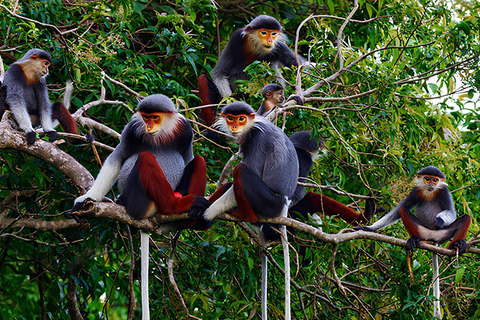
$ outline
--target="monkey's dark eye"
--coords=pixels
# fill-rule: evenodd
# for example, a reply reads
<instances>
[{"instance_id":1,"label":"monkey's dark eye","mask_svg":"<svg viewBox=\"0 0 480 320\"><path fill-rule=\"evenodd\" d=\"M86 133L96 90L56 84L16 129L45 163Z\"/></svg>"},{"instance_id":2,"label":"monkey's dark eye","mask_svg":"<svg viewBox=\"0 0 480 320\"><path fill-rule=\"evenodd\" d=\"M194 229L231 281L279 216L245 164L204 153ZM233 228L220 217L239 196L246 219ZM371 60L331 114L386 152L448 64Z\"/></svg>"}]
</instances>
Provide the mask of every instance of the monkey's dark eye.
<instances>
[{"instance_id":1,"label":"monkey's dark eye","mask_svg":"<svg viewBox=\"0 0 480 320\"><path fill-rule=\"evenodd\" d=\"M232 122L234 120L232 116L228 116L226 117L227 121Z\"/></svg>"},{"instance_id":2,"label":"monkey's dark eye","mask_svg":"<svg viewBox=\"0 0 480 320\"><path fill-rule=\"evenodd\" d=\"M428 182L429 180L430 182L430 178L429 177L425 177L424 180Z\"/></svg>"},{"instance_id":3,"label":"monkey's dark eye","mask_svg":"<svg viewBox=\"0 0 480 320\"><path fill-rule=\"evenodd\" d=\"M433 181L434 183L435 181L435 183L439 181L439 179L438 178L434 178Z\"/></svg>"},{"instance_id":4,"label":"monkey's dark eye","mask_svg":"<svg viewBox=\"0 0 480 320\"><path fill-rule=\"evenodd\" d=\"M277 36L277 32L273 32L270 34L274 37Z\"/></svg>"},{"instance_id":5,"label":"monkey's dark eye","mask_svg":"<svg viewBox=\"0 0 480 320\"><path fill-rule=\"evenodd\" d=\"M159 118L159 116L152 116L152 120L158 120Z\"/></svg>"},{"instance_id":6,"label":"monkey's dark eye","mask_svg":"<svg viewBox=\"0 0 480 320\"><path fill-rule=\"evenodd\" d=\"M48 61L44 61L44 64L45 66L49 66L50 64Z\"/></svg>"},{"instance_id":7,"label":"monkey's dark eye","mask_svg":"<svg viewBox=\"0 0 480 320\"><path fill-rule=\"evenodd\" d=\"M265 31L261 31L260 34L264 36L266 36L268 33Z\"/></svg>"},{"instance_id":8,"label":"monkey's dark eye","mask_svg":"<svg viewBox=\"0 0 480 320\"><path fill-rule=\"evenodd\" d=\"M246 118L245 116L241 116L240 118L239 116L239 121L242 122L243 122L247 119Z\"/></svg>"}]
</instances>

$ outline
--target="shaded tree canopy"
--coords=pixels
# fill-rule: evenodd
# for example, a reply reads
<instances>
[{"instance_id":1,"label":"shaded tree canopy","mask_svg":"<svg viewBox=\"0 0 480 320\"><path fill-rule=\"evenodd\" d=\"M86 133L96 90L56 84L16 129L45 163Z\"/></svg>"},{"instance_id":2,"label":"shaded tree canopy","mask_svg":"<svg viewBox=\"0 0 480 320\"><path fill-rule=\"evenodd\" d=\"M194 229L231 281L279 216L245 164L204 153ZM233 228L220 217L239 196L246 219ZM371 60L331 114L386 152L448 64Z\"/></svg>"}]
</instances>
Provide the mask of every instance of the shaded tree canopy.
<instances>
[{"instance_id":1,"label":"shaded tree canopy","mask_svg":"<svg viewBox=\"0 0 480 320\"><path fill-rule=\"evenodd\" d=\"M287 96L295 93L306 98L303 106L289 104L275 122L288 134L307 128L325 141L326 151L315 164L307 187L362 211L366 194L374 193L380 207L390 210L410 192L416 171L433 164L445 173L458 216L469 214L472 218L467 253L459 258L450 250L423 242L412 258L414 280L411 286L404 247L408 236L400 222L377 233L351 232L343 220L323 216L322 232L310 222L281 218L272 220L297 229L290 237L292 260L292 311L298 319L368 319L383 316L395 319L430 319L432 315L431 251L440 253L442 308L445 319L477 319L480 315L477 284L480 265L478 261L479 157L480 150L478 94L480 88L478 0L450 2L380 0L372 1L206 1L43 1L33 2L0 0L0 73L32 47L49 51L54 58L47 81L50 101L62 101L67 80L74 81L70 110L82 131L96 136L96 143L79 146L40 140L28 147L23 134L12 129L6 115L0 123L0 289L0 318L5 319L137 319L141 315L139 280L139 229L151 231L150 305L152 318L169 319L192 317L207 319L260 318L260 253L265 252L269 259L269 312L272 318L283 318L283 264L281 246L263 247L250 226L224 214L209 231L175 230L175 221L186 217L164 217L161 223L131 220L122 207L111 202L92 203L79 224L68 215L75 198L89 189L103 162L119 141L120 133L132 115L139 99L153 93L165 93L191 122L195 132L194 153L206 158L208 174L207 196L215 191L223 169L237 150L236 145L218 146L205 138L205 128L199 115L197 76L210 73L232 32L262 13L274 16L282 23L290 48L311 62L310 68L282 68ZM249 94L246 101L257 110L262 100L260 91L265 84L276 81L274 69L257 61L246 68L251 80L239 82L239 89ZM107 197L114 201L119 192L114 185Z\"/></svg>"}]
</instances>

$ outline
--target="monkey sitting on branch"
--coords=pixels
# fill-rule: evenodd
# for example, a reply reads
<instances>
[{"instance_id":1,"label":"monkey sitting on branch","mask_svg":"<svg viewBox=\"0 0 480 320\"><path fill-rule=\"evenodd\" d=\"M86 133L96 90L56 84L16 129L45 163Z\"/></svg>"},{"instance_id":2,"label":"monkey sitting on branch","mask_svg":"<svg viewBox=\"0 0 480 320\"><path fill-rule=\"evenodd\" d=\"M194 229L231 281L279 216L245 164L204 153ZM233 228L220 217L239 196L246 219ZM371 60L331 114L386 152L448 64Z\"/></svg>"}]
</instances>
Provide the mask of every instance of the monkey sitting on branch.
<instances>
[{"instance_id":1,"label":"monkey sitting on branch","mask_svg":"<svg viewBox=\"0 0 480 320\"><path fill-rule=\"evenodd\" d=\"M445 182L446 177L436 166L428 166L417 172L417 176L415 180L417 184L406 198L391 211L375 223L370 226L364 227L355 227L356 230L372 231L376 231L393 223L401 219L410 237L407 242L407 250L412 251L418 246L421 241L432 241L436 244L442 244L447 241L452 240L447 248L452 249L456 248L458 253L461 254L467 250L467 245L465 241L466 236L471 223L471 218L468 214L457 219L451 195ZM438 255L434 252L432 256L433 264L432 263L434 284L433 289L436 300L434 303L434 317L441 318L439 278ZM415 208L415 215L410 211Z\"/></svg>"},{"instance_id":2,"label":"monkey sitting on branch","mask_svg":"<svg viewBox=\"0 0 480 320\"><path fill-rule=\"evenodd\" d=\"M54 128L53 120L58 120L63 130L69 133L78 134L78 126L63 102L59 102L52 104L49 99L46 83L46 79L52 59L50 53L40 49L31 49L20 59L12 64L5 73L3 81L0 87L0 119L6 110L10 110L14 117L18 128L26 133L27 142L29 145L33 144L37 138L37 134L34 128L40 125L51 141L55 141L57 137L57 133ZM71 138L67 138L71 144L82 144L86 142L79 139ZM91 142L95 139L90 135L86 135L87 142Z\"/></svg>"}]
</instances>

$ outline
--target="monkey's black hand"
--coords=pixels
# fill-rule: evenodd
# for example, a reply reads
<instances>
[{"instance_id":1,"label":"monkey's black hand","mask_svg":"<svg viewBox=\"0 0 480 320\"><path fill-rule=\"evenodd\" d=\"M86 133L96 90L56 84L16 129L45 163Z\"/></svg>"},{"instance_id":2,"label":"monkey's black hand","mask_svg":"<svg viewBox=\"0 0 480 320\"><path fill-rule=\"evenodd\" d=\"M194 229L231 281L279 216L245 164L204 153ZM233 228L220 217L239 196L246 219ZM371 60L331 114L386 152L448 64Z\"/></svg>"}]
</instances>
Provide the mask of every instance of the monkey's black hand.
<instances>
[{"instance_id":1,"label":"monkey's black hand","mask_svg":"<svg viewBox=\"0 0 480 320\"><path fill-rule=\"evenodd\" d=\"M353 228L354 230L359 231L357 230L366 231L373 232L375 231L371 228L366 226L357 226Z\"/></svg>"},{"instance_id":2,"label":"monkey's black hand","mask_svg":"<svg viewBox=\"0 0 480 320\"><path fill-rule=\"evenodd\" d=\"M56 141L58 135L56 131L54 130L52 131L47 131L46 134L48 135L49 139L49 141L54 142L52 141Z\"/></svg>"},{"instance_id":3,"label":"monkey's black hand","mask_svg":"<svg viewBox=\"0 0 480 320\"><path fill-rule=\"evenodd\" d=\"M468 246L465 240L457 240L459 241L455 241L452 245L451 243L448 248L451 249L456 248L454 247L458 248L459 252L459 254L462 254L466 252Z\"/></svg>"},{"instance_id":4,"label":"monkey's black hand","mask_svg":"<svg viewBox=\"0 0 480 320\"><path fill-rule=\"evenodd\" d=\"M27 144L32 145L30 144L34 144L37 137L37 133L35 131L31 131L26 134L27 136Z\"/></svg>"},{"instance_id":5,"label":"monkey's black hand","mask_svg":"<svg viewBox=\"0 0 480 320\"><path fill-rule=\"evenodd\" d=\"M445 227L445 223L443 219L438 217L435 220L435 227L438 231L438 229L443 229Z\"/></svg>"},{"instance_id":6,"label":"monkey's black hand","mask_svg":"<svg viewBox=\"0 0 480 320\"><path fill-rule=\"evenodd\" d=\"M189 212L189 218L195 220L194 224L188 227L199 230L205 230L209 229L212 225L213 221L207 220L204 217L204 213L211 204L208 200L203 197L195 196L195 201L192 206Z\"/></svg>"},{"instance_id":7,"label":"monkey's black hand","mask_svg":"<svg viewBox=\"0 0 480 320\"><path fill-rule=\"evenodd\" d=\"M298 105L302 105L304 104L304 100L301 96L295 95L291 95L287 100L287 102L291 100L295 100Z\"/></svg>"},{"instance_id":8,"label":"monkey's black hand","mask_svg":"<svg viewBox=\"0 0 480 320\"><path fill-rule=\"evenodd\" d=\"M90 198L86 198L86 199L82 201L76 202L72 208L71 212L75 212L80 210L87 201L94 201L94 200Z\"/></svg>"},{"instance_id":9,"label":"monkey's black hand","mask_svg":"<svg viewBox=\"0 0 480 320\"><path fill-rule=\"evenodd\" d=\"M406 246L408 250L413 251L417 248L420 243L421 240L418 236L414 236L407 240L407 242Z\"/></svg>"}]
</instances>

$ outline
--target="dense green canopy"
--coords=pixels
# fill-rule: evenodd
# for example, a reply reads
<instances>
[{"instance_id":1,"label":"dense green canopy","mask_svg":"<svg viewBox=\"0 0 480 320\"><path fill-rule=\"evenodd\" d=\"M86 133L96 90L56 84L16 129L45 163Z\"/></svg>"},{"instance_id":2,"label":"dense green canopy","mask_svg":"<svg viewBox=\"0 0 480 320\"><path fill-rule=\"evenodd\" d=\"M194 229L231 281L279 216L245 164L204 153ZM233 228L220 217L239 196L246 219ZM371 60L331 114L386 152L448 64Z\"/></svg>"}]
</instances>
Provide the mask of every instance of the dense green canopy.
<instances>
[{"instance_id":1,"label":"dense green canopy","mask_svg":"<svg viewBox=\"0 0 480 320\"><path fill-rule=\"evenodd\" d=\"M446 176L458 216L472 215L472 225L467 238L470 250L458 259L441 255L440 278L444 319L476 319L480 317L478 280L480 270L478 241L480 196L479 74L479 1L409 1L385 0L251 1L90 1L0 1L0 66L6 68L31 48L41 48L51 53L54 59L47 82L51 101L61 101L67 80L73 81L74 88L70 108L84 133L92 133L100 144L80 146L60 144L61 153L48 141L38 141L35 148L26 148L4 121L0 125L0 319L138 319L141 313L139 279L139 228L153 229L150 222L129 225L114 205L106 204L81 226L68 216L74 199L84 192L100 169L100 165L119 141L119 135L135 109L139 98L158 92L169 96L195 129L194 153L205 157L208 171L207 196L214 192L224 166L238 149L234 144L222 148L205 139L199 107L197 77L212 70L231 33L262 13L274 16L282 23L290 47L315 65L301 70L285 68L286 94L303 94L306 105L289 107L289 113L276 122L288 134L308 128L324 139L327 151L315 164L308 187L355 208L364 206L362 195L374 194L380 207L390 210L411 190L415 172L428 165L438 166ZM409 236L400 222L374 234L351 235L348 231L332 237L349 225L337 218L323 217L323 235L294 223L298 230L290 236L292 260L292 311L297 319L371 319L381 315L393 319L432 319L431 251L452 254L445 249L426 246L412 254L413 278L411 283L406 260L405 241ZM224 217L206 231L152 232L150 302L152 319L182 319L190 316L205 319L260 319L260 256L263 250L249 226ZM283 263L281 246L272 246L266 250L270 260L269 287L269 310L271 319L283 318ZM263 62L255 62L246 69L251 79L240 84L239 89L249 93L248 101L256 110L261 102L261 87L275 80L275 72ZM118 193L114 186L109 196L113 200ZM179 244L171 246L176 236ZM58 164L64 160L70 167Z\"/></svg>"}]
</instances>

